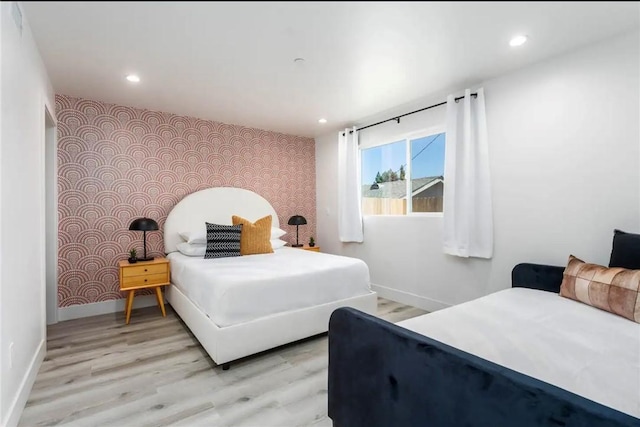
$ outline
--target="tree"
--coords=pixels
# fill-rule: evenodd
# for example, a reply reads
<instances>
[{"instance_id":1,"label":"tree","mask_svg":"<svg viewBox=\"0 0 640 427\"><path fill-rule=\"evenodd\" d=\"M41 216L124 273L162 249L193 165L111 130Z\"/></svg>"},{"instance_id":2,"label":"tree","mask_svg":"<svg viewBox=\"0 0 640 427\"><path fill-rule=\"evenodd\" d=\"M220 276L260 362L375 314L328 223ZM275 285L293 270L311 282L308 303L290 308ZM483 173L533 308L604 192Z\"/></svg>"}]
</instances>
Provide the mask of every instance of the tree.
<instances>
[{"instance_id":1,"label":"tree","mask_svg":"<svg viewBox=\"0 0 640 427\"><path fill-rule=\"evenodd\" d=\"M399 179L401 180L405 180L405 177L406 173L404 169L404 165L401 165L399 171Z\"/></svg>"},{"instance_id":2,"label":"tree","mask_svg":"<svg viewBox=\"0 0 640 427\"><path fill-rule=\"evenodd\" d=\"M396 181L400 179L404 179L405 173L402 166L400 170L400 175L396 172L390 169L381 173L379 171L377 174L375 180L376 183L380 183Z\"/></svg>"}]
</instances>

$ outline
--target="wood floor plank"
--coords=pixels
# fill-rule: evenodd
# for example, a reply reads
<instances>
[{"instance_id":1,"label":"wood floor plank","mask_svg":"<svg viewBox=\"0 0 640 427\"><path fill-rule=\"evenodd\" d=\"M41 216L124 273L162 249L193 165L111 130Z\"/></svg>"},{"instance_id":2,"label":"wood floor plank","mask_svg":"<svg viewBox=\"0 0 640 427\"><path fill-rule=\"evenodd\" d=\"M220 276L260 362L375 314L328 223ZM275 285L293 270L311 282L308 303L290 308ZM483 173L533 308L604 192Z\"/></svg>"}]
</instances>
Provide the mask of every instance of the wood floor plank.
<instances>
[{"instance_id":1,"label":"wood floor plank","mask_svg":"<svg viewBox=\"0 0 640 427\"><path fill-rule=\"evenodd\" d=\"M20 426L46 426L59 425L79 427L114 426L310 426L321 427L332 426L326 414L327 394L328 337L323 334L236 361L228 372L217 367L174 311L167 306L167 317L163 317L156 306L133 310L130 325L125 325L122 312L58 323L48 328L47 353L20 421ZM423 310L379 298L377 316L395 322L424 314Z\"/></svg>"}]
</instances>

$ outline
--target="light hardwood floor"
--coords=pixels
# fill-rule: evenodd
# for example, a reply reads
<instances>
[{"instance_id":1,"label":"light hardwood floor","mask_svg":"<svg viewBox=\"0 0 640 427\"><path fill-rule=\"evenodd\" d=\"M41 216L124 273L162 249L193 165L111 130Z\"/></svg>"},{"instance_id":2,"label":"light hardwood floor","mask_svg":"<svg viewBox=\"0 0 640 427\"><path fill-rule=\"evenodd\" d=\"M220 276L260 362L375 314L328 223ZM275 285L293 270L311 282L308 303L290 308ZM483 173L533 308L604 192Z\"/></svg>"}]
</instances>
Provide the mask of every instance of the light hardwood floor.
<instances>
[{"instance_id":1,"label":"light hardwood floor","mask_svg":"<svg viewBox=\"0 0 640 427\"><path fill-rule=\"evenodd\" d=\"M48 328L47 356L40 370L20 422L20 426L166 426L332 426L327 416L327 334L314 337L237 361L226 372L215 365L178 316L168 306L167 317L162 317L157 307L133 310L130 325L124 325L124 315L120 313L62 322ZM423 314L422 310L379 298L377 315L393 323Z\"/></svg>"}]
</instances>

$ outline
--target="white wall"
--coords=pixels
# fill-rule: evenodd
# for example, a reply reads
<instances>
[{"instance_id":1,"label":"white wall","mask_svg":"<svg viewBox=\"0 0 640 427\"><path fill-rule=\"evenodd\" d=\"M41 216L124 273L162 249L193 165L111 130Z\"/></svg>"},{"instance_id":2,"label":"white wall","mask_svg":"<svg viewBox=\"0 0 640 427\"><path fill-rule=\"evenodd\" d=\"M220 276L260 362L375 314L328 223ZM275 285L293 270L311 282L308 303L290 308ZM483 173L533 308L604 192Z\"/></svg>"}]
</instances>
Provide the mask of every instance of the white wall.
<instances>
[{"instance_id":1,"label":"white wall","mask_svg":"<svg viewBox=\"0 0 640 427\"><path fill-rule=\"evenodd\" d=\"M45 106L54 114L55 103L52 89L25 17L21 36L11 16L12 2L1 2L0 7L0 142L0 390L0 424L15 425L18 421L45 352L46 329L45 325L44 224L45 217L44 200L44 164ZM13 354L11 367L9 346L13 342Z\"/></svg>"},{"instance_id":2,"label":"white wall","mask_svg":"<svg viewBox=\"0 0 640 427\"><path fill-rule=\"evenodd\" d=\"M639 33L634 33L599 43L488 81L484 82L489 133L495 232L495 252L493 260L463 259L442 254L442 218L377 216L364 218L365 242L361 244L343 244L338 241L336 183L325 179L337 166L337 131L316 139L318 243L323 251L362 258L369 265L372 282L381 295L431 310L466 301L510 286L510 270L520 261L564 265L571 253L589 262L608 264L614 227L640 233ZM431 124L444 114L435 109L409 117ZM391 123L371 130L382 134L397 124ZM444 100L442 96L422 101L422 106Z\"/></svg>"}]
</instances>

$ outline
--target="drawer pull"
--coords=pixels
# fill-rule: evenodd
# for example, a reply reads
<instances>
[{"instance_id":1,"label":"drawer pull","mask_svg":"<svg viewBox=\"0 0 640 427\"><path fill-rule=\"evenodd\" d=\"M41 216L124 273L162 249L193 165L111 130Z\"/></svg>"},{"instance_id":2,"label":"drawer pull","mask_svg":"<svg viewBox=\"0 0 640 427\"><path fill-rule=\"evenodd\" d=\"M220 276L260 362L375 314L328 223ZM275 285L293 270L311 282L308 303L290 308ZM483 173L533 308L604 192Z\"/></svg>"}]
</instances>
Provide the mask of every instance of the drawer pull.
<instances>
[{"instance_id":1,"label":"drawer pull","mask_svg":"<svg viewBox=\"0 0 640 427\"><path fill-rule=\"evenodd\" d=\"M143 280L146 282L149 280L147 279Z\"/></svg>"},{"instance_id":2,"label":"drawer pull","mask_svg":"<svg viewBox=\"0 0 640 427\"><path fill-rule=\"evenodd\" d=\"M147 272L149 270L146 269L143 271Z\"/></svg>"}]
</instances>

